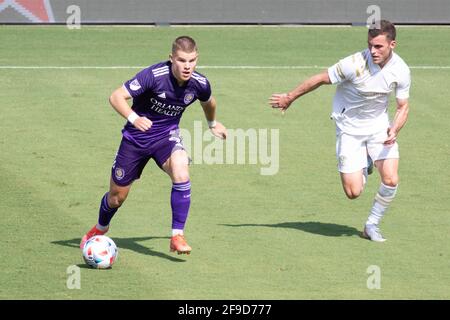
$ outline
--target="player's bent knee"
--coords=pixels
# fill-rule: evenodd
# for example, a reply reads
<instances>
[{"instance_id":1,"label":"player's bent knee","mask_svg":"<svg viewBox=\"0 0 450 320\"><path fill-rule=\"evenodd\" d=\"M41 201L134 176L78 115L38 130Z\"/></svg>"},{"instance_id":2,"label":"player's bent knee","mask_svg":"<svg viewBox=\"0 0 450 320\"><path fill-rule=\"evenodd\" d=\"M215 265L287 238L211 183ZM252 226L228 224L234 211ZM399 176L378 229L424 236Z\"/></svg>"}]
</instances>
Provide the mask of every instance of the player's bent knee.
<instances>
[{"instance_id":1,"label":"player's bent knee","mask_svg":"<svg viewBox=\"0 0 450 320\"><path fill-rule=\"evenodd\" d=\"M361 194L362 192L362 188L344 188L345 193L348 199L352 200L358 198Z\"/></svg>"},{"instance_id":2,"label":"player's bent knee","mask_svg":"<svg viewBox=\"0 0 450 320\"><path fill-rule=\"evenodd\" d=\"M391 180L390 180L386 182L383 182L383 184L389 187L396 187L398 184L398 179L397 181Z\"/></svg>"},{"instance_id":3,"label":"player's bent knee","mask_svg":"<svg viewBox=\"0 0 450 320\"><path fill-rule=\"evenodd\" d=\"M177 183L186 182L190 180L190 179L188 171L183 171L185 170L178 172L173 172L172 175L173 182Z\"/></svg>"},{"instance_id":4,"label":"player's bent knee","mask_svg":"<svg viewBox=\"0 0 450 320\"><path fill-rule=\"evenodd\" d=\"M359 194L355 193L347 193L346 191L346 195L348 199L353 200L359 197L360 196L360 192Z\"/></svg>"},{"instance_id":5,"label":"player's bent knee","mask_svg":"<svg viewBox=\"0 0 450 320\"><path fill-rule=\"evenodd\" d=\"M183 157L180 153L179 156L173 159L172 160L168 169L167 172L169 174L173 181L177 183L184 182L188 181L190 179L189 174L188 162L187 157Z\"/></svg>"},{"instance_id":6,"label":"player's bent knee","mask_svg":"<svg viewBox=\"0 0 450 320\"><path fill-rule=\"evenodd\" d=\"M383 179L383 184L390 187L394 187L398 185L399 181L399 180L398 176L394 177L390 177Z\"/></svg>"}]
</instances>

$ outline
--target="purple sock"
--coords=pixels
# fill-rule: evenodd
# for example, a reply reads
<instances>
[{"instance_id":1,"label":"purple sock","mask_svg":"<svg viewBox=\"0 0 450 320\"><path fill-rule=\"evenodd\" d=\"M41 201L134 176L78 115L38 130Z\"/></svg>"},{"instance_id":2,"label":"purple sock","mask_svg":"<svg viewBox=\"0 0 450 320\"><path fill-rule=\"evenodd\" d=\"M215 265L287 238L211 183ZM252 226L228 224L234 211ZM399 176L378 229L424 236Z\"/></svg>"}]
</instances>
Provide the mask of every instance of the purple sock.
<instances>
[{"instance_id":1,"label":"purple sock","mask_svg":"<svg viewBox=\"0 0 450 320\"><path fill-rule=\"evenodd\" d=\"M179 183L173 183L171 195L172 219L172 229L179 229L183 230L186 222L189 211L190 203L191 189L191 185L189 179L187 182Z\"/></svg>"},{"instance_id":2,"label":"purple sock","mask_svg":"<svg viewBox=\"0 0 450 320\"><path fill-rule=\"evenodd\" d=\"M99 216L98 223L102 226L108 226L112 218L116 212L117 212L118 208L110 208L107 202L108 191L103 197L101 201L101 203L99 211Z\"/></svg>"}]
</instances>

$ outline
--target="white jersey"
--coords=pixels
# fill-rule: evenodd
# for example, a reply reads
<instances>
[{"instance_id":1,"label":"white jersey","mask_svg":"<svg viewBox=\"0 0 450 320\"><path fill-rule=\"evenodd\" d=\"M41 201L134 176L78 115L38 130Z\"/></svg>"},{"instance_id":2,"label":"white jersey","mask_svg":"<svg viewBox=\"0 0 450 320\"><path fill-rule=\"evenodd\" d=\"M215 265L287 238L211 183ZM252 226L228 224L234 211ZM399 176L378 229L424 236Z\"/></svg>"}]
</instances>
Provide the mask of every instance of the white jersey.
<instances>
[{"instance_id":1,"label":"white jersey","mask_svg":"<svg viewBox=\"0 0 450 320\"><path fill-rule=\"evenodd\" d=\"M328 74L330 79L333 84L338 84L333 101L333 110L332 117L335 121L339 129L348 134L357 135L370 135L385 129L389 126L389 119L387 110L390 93L395 90L395 96L399 99L409 99L410 77L410 72L409 68L406 64L397 54L393 53L392 57L382 69L376 64L374 64L369 49L366 49L343 59L328 69Z\"/></svg>"}]
</instances>

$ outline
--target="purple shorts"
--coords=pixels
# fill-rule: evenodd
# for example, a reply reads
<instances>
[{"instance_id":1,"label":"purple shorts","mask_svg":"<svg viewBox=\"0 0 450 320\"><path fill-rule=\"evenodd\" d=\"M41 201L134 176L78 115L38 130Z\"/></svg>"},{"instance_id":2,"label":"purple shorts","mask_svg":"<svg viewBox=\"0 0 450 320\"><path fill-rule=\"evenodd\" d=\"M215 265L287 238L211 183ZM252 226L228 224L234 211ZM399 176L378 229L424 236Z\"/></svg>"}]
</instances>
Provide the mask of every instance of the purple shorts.
<instances>
[{"instance_id":1,"label":"purple shorts","mask_svg":"<svg viewBox=\"0 0 450 320\"><path fill-rule=\"evenodd\" d=\"M119 186L128 186L135 180L140 178L142 172L148 161L152 158L161 169L163 165L175 150L184 150L178 130L172 130L170 134L150 144L146 149L138 146L127 138L123 137L118 151L115 158L111 171L112 180Z\"/></svg>"}]
</instances>

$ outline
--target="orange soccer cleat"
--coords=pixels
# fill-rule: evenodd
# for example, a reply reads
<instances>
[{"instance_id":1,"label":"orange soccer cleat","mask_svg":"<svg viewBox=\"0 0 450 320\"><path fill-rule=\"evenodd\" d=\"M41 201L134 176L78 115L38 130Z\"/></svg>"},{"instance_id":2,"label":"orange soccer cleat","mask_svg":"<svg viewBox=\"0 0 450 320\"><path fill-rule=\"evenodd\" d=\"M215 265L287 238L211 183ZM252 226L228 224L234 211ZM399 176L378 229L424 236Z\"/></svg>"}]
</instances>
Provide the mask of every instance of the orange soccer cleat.
<instances>
[{"instance_id":1,"label":"orange soccer cleat","mask_svg":"<svg viewBox=\"0 0 450 320\"><path fill-rule=\"evenodd\" d=\"M177 251L178 254L187 254L189 255L192 249L187 243L183 235L179 234L177 235L176 235L171 238L170 247L170 251L172 252Z\"/></svg>"},{"instance_id":2,"label":"orange soccer cleat","mask_svg":"<svg viewBox=\"0 0 450 320\"><path fill-rule=\"evenodd\" d=\"M102 231L98 229L97 228L95 224L82 238L80 244L80 249L84 250L83 249L83 248L87 240L96 235L102 235L106 233L108 231L109 227L106 230Z\"/></svg>"}]
</instances>

